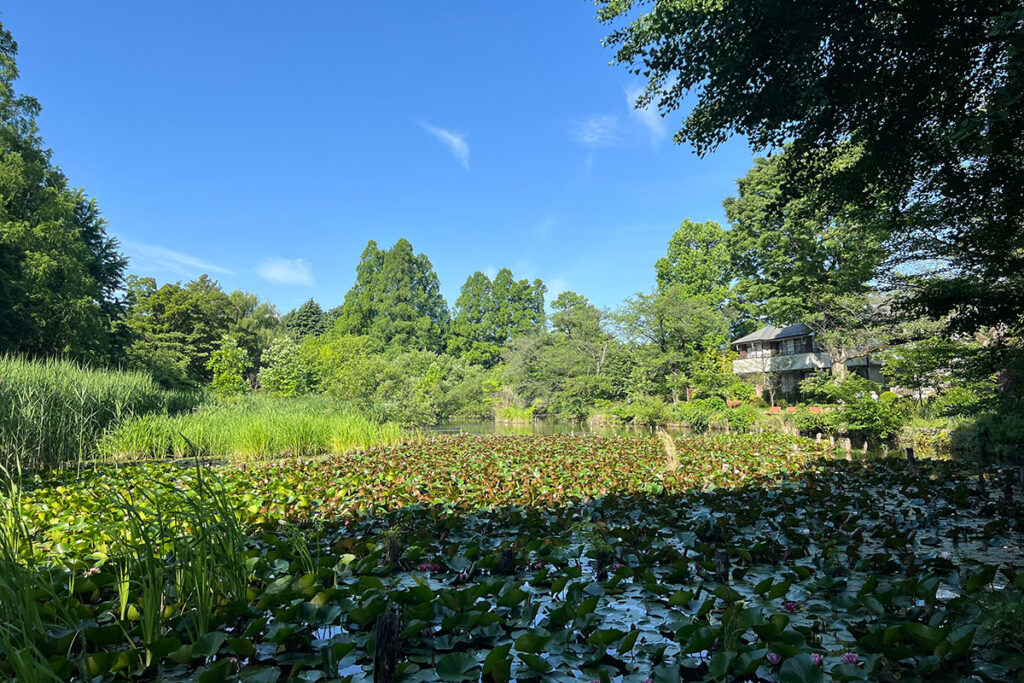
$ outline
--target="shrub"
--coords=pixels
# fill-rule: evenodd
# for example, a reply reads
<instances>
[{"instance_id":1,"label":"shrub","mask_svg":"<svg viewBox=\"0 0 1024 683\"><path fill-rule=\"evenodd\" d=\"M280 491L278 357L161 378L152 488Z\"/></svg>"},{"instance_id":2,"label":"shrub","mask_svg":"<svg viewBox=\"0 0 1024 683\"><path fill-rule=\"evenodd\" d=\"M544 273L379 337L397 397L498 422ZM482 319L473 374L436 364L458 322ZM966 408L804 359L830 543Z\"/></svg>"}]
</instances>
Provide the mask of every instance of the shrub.
<instances>
[{"instance_id":1,"label":"shrub","mask_svg":"<svg viewBox=\"0 0 1024 683\"><path fill-rule=\"evenodd\" d=\"M725 414L726 418L731 429L742 431L747 431L757 422L761 415L761 411L751 405L742 405L735 408L726 409Z\"/></svg>"},{"instance_id":2,"label":"shrub","mask_svg":"<svg viewBox=\"0 0 1024 683\"><path fill-rule=\"evenodd\" d=\"M263 367L260 371L258 377L261 389L270 395L284 397L296 396L306 393L310 387L310 377L297 345L291 337L283 336L272 341L269 347L263 351L261 360Z\"/></svg>"},{"instance_id":3,"label":"shrub","mask_svg":"<svg viewBox=\"0 0 1024 683\"><path fill-rule=\"evenodd\" d=\"M724 400L718 396L709 398L697 399L674 406L674 415L677 421L688 426L695 431L702 432L707 431L712 423L722 418L728 409Z\"/></svg>"},{"instance_id":4,"label":"shrub","mask_svg":"<svg viewBox=\"0 0 1024 683\"><path fill-rule=\"evenodd\" d=\"M224 398L232 398L244 394L247 388L245 374L251 367L248 355L245 350L239 347L233 337L225 336L222 340L219 348L213 352L207 366L212 373L211 389L215 395Z\"/></svg>"},{"instance_id":5,"label":"shrub","mask_svg":"<svg viewBox=\"0 0 1024 683\"><path fill-rule=\"evenodd\" d=\"M656 397L643 396L634 400L632 405L633 413L633 422L637 424L656 426L665 424L669 418L669 409L661 399Z\"/></svg>"}]
</instances>

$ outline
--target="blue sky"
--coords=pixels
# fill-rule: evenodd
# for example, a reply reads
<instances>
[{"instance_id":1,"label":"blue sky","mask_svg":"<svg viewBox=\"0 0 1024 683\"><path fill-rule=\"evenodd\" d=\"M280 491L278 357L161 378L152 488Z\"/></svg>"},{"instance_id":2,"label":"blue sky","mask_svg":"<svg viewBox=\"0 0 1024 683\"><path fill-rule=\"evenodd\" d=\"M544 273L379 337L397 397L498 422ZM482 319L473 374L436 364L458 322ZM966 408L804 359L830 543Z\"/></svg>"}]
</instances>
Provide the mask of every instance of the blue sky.
<instances>
[{"instance_id":1,"label":"blue sky","mask_svg":"<svg viewBox=\"0 0 1024 683\"><path fill-rule=\"evenodd\" d=\"M605 33L587 0L496 2L294 3L246 2L47 2L20 0L6 3L0 18L19 44L20 90L41 100L40 133L72 183L94 196L131 260L130 271L166 281L186 280L207 271L226 288L252 290L286 311L312 295L327 308L341 303L367 239L387 247L403 236L432 259L450 305L469 273L509 267L517 277L540 277L549 285L549 301L564 288L578 291L600 306L616 307L626 295L653 286L653 265L682 219L725 221L721 203L751 164L752 154L741 140L731 141L704 160L670 140L674 122L632 109L629 95L642 84L621 67L608 66L613 54L599 42Z\"/></svg>"}]
</instances>

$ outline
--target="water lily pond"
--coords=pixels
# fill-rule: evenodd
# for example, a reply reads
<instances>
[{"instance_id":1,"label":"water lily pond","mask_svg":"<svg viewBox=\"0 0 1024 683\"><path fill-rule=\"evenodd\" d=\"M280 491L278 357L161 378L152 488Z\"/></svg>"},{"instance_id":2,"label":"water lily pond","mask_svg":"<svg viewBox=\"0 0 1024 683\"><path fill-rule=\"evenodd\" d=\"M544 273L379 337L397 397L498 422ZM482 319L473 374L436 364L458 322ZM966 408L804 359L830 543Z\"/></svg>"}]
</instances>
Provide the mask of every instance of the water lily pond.
<instances>
[{"instance_id":1,"label":"water lily pond","mask_svg":"<svg viewBox=\"0 0 1024 683\"><path fill-rule=\"evenodd\" d=\"M31 589L24 612L34 619L7 627L0 643L30 639L36 648L24 661L54 674L37 680L372 681L376 667L395 665L395 680L760 681L888 680L1017 680L1024 668L1024 572L1024 507L1018 471L945 461L882 459L848 462L806 440L770 434L676 437L679 468L667 469L663 445L653 437L558 436L443 436L366 453L205 468L192 463L104 469L78 479L35 479L6 503L20 518L18 580ZM377 641L384 622L399 624L392 646L378 652ZM0 677L22 670L0 650Z\"/></svg>"}]
</instances>

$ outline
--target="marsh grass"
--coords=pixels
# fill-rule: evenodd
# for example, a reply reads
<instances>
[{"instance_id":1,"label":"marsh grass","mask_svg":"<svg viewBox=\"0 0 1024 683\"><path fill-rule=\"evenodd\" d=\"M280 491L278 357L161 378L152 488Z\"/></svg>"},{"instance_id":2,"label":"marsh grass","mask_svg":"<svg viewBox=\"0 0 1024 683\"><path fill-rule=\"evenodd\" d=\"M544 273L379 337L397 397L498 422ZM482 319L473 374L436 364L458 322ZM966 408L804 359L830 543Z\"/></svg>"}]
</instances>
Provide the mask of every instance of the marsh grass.
<instances>
[{"instance_id":1,"label":"marsh grass","mask_svg":"<svg viewBox=\"0 0 1024 683\"><path fill-rule=\"evenodd\" d=\"M165 391L147 375L140 373L88 369L67 361L32 361L9 356L0 356L0 466L8 470L57 468L78 466L96 455L96 442L105 429L133 417L149 413L172 413L190 409L199 403L202 397L199 393Z\"/></svg>"},{"instance_id":2,"label":"marsh grass","mask_svg":"<svg viewBox=\"0 0 1024 683\"><path fill-rule=\"evenodd\" d=\"M343 403L321 397L280 399L264 397L252 397L236 403L205 406L192 413L173 416L152 414L127 421L109 432L100 443L100 452L114 460L150 459L173 457L257 458L272 456L303 456L364 450L383 445L395 445L409 440L413 436L394 423L379 424L348 410Z\"/></svg>"}]
</instances>

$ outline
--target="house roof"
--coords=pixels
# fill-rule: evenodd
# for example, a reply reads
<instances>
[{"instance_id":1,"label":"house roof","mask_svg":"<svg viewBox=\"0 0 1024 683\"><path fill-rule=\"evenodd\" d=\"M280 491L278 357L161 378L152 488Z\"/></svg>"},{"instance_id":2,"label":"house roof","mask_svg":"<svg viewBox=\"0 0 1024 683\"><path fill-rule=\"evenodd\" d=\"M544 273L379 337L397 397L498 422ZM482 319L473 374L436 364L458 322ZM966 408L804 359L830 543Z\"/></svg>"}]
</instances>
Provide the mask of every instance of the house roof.
<instances>
[{"instance_id":1,"label":"house roof","mask_svg":"<svg viewBox=\"0 0 1024 683\"><path fill-rule=\"evenodd\" d=\"M794 337L806 336L813 333L806 325L800 323L781 327L770 325L764 327L752 333L731 342L732 345L758 341L771 341Z\"/></svg>"}]
</instances>

